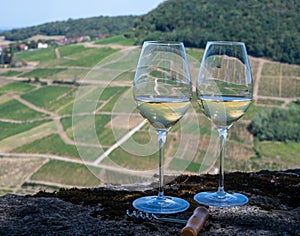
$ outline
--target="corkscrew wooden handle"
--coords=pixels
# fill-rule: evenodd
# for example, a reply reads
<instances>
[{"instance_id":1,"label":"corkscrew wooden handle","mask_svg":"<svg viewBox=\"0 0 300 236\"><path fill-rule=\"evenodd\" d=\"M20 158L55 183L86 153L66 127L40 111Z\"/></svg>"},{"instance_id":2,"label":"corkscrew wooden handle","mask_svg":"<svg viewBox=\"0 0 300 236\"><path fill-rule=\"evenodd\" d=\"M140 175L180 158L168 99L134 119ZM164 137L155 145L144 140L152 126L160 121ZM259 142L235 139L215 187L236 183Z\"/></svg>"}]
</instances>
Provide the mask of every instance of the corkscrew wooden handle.
<instances>
[{"instance_id":1,"label":"corkscrew wooden handle","mask_svg":"<svg viewBox=\"0 0 300 236\"><path fill-rule=\"evenodd\" d=\"M203 206L200 206L195 209L193 214L189 219L186 225L182 230L181 232L181 236L197 236L197 235L203 227L205 223L208 218L209 214L209 212L207 208Z\"/></svg>"}]
</instances>

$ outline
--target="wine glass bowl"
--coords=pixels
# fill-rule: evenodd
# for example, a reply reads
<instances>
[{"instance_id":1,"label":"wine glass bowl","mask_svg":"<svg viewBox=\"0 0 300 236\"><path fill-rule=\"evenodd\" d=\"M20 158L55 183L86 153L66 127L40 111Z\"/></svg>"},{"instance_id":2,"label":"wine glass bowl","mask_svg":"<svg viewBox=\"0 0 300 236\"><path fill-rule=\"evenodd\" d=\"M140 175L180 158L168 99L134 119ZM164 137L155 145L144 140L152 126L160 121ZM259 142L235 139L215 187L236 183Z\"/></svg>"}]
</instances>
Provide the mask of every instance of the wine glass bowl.
<instances>
[{"instance_id":1,"label":"wine glass bowl","mask_svg":"<svg viewBox=\"0 0 300 236\"><path fill-rule=\"evenodd\" d=\"M184 211L189 207L189 203L182 199L164 195L164 184L163 180L164 174L164 147L166 140L167 133L183 116L187 111L190 105L190 100L192 96L192 85L189 67L183 43L179 42L146 41L143 45L135 75L133 86L133 93L134 99L137 105L137 109L140 113L154 128L157 132L158 136L159 152L159 183L157 196L148 196L136 199L133 203L133 206L140 211L157 214L170 214Z\"/></svg>"},{"instance_id":2,"label":"wine glass bowl","mask_svg":"<svg viewBox=\"0 0 300 236\"><path fill-rule=\"evenodd\" d=\"M234 193L230 194L224 191L224 162L226 139L229 128L244 115L251 103L253 94L253 87L250 67L244 42L226 42L220 41L218 42L208 42L201 62L199 73L196 85L197 100L204 113L212 122L218 131L220 140L220 149L219 186L217 192L202 192L195 195L194 199L199 203L210 206L223 207L240 206L248 203L248 198L242 194Z\"/></svg>"}]
</instances>

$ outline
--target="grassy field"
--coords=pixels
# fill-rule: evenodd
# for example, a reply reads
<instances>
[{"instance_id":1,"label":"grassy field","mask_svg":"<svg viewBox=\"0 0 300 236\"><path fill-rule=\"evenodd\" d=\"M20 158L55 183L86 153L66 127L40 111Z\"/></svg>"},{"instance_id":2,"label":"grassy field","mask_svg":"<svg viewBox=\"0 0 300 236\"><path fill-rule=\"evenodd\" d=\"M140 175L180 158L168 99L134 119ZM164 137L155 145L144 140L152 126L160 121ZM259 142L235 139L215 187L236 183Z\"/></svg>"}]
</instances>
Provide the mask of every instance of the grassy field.
<instances>
[{"instance_id":1,"label":"grassy field","mask_svg":"<svg viewBox=\"0 0 300 236\"><path fill-rule=\"evenodd\" d=\"M42 138L35 141L31 143L26 144L16 149L12 150L12 152L17 153L32 153L37 154L41 153L55 155L60 156L64 156L74 158L79 158L79 155L77 151L76 146L72 145L65 144L57 134L53 134Z\"/></svg>"},{"instance_id":2,"label":"grassy field","mask_svg":"<svg viewBox=\"0 0 300 236\"><path fill-rule=\"evenodd\" d=\"M107 146L113 145L116 141L112 131L111 128L106 127L108 123L111 119L111 116L109 115L97 115L95 118L95 124L96 132L98 136L99 141L102 145Z\"/></svg>"},{"instance_id":3,"label":"grassy field","mask_svg":"<svg viewBox=\"0 0 300 236\"><path fill-rule=\"evenodd\" d=\"M282 162L289 163L289 167L291 168L295 165L299 164L299 159L300 147L299 143L291 142L284 143L276 142L264 142L260 143L260 149L262 153L263 156L274 158L274 159L279 158Z\"/></svg>"},{"instance_id":4,"label":"grassy field","mask_svg":"<svg viewBox=\"0 0 300 236\"><path fill-rule=\"evenodd\" d=\"M0 122L0 140L2 140L6 138L23 132L27 131L44 123L46 122L44 121L34 121L36 122L32 122L28 123L29 122L21 123L16 123Z\"/></svg>"},{"instance_id":5,"label":"grassy field","mask_svg":"<svg viewBox=\"0 0 300 236\"><path fill-rule=\"evenodd\" d=\"M293 98L300 97L300 79L299 81L300 71L299 66L283 64L276 62L266 62L263 66L260 80L259 85L258 95L274 97L285 98Z\"/></svg>"},{"instance_id":6,"label":"grassy field","mask_svg":"<svg viewBox=\"0 0 300 236\"><path fill-rule=\"evenodd\" d=\"M29 108L25 105L16 100L10 100L10 101L0 104L0 118L3 119L22 120L20 121L32 120L34 119L46 117L46 115L42 113L36 111Z\"/></svg>"},{"instance_id":7,"label":"grassy field","mask_svg":"<svg viewBox=\"0 0 300 236\"><path fill-rule=\"evenodd\" d=\"M182 171L184 169L189 172L195 173L199 173L201 165L200 163L191 162L183 159L174 158L171 162L169 168L172 170ZM208 167L201 167L206 169Z\"/></svg>"},{"instance_id":8,"label":"grassy field","mask_svg":"<svg viewBox=\"0 0 300 236\"><path fill-rule=\"evenodd\" d=\"M80 67L82 68L75 67L77 68L72 67L72 68L70 67L65 70L63 70L57 73L53 74L47 78L47 80L52 81L56 80L61 81L70 81L70 82L83 80L90 70L90 68L86 68Z\"/></svg>"},{"instance_id":9,"label":"grassy field","mask_svg":"<svg viewBox=\"0 0 300 236\"><path fill-rule=\"evenodd\" d=\"M9 92L18 93L22 93L27 92L34 89L36 87L32 85L27 83L21 82L12 82L0 87L0 93L5 93Z\"/></svg>"},{"instance_id":10,"label":"grassy field","mask_svg":"<svg viewBox=\"0 0 300 236\"><path fill-rule=\"evenodd\" d=\"M34 141L50 135L58 131L55 122L56 121L46 120L45 121L45 122L41 124L37 123L34 123L38 126L31 127L26 130L23 131L20 127L20 126L16 128L21 131L19 132L21 133L15 133L11 136L9 136L4 139L0 141L0 150L3 152L9 153L13 150L29 143L34 142ZM20 125L22 125L26 126L24 123Z\"/></svg>"},{"instance_id":11,"label":"grassy field","mask_svg":"<svg viewBox=\"0 0 300 236\"><path fill-rule=\"evenodd\" d=\"M16 193L21 189L20 186L24 180L31 176L31 175L36 169L41 167L44 163L45 160L37 158L12 158L4 157L0 159L0 181L1 193Z\"/></svg>"},{"instance_id":12,"label":"grassy field","mask_svg":"<svg viewBox=\"0 0 300 236\"><path fill-rule=\"evenodd\" d=\"M112 161L116 164L123 167L134 170L149 170L156 169L158 165L158 155L159 154L155 153L149 156L137 156L127 152L124 150L120 148L119 148L112 152L109 158ZM103 163L106 163L105 159ZM143 165L140 164L143 163Z\"/></svg>"},{"instance_id":13,"label":"grassy field","mask_svg":"<svg viewBox=\"0 0 300 236\"><path fill-rule=\"evenodd\" d=\"M100 39L95 41L96 44L114 44L126 46L131 46L135 44L135 41L131 39L125 38L124 35L116 35L118 36L114 36L107 38Z\"/></svg>"},{"instance_id":14,"label":"grassy field","mask_svg":"<svg viewBox=\"0 0 300 236\"><path fill-rule=\"evenodd\" d=\"M35 78L46 78L62 71L66 70L66 68L40 68L36 69L24 74L22 74L22 77Z\"/></svg>"},{"instance_id":15,"label":"grassy field","mask_svg":"<svg viewBox=\"0 0 300 236\"><path fill-rule=\"evenodd\" d=\"M9 154L23 154L20 163L16 164L16 159L8 158L0 158L2 169L12 169L15 164L19 169L24 165L29 165L21 176L14 178L11 186L3 180L5 175L1 172L0 177L3 182L0 189L0 193L12 192L19 193L33 192L39 189L48 187L52 190L60 186L98 186L104 182L125 183L136 178L123 173L121 168L144 171L156 169L158 164L157 148L147 143L155 142L149 132L149 125L145 125L128 140L124 142L124 146L118 146L102 159L101 164L111 166L112 169L87 168L80 160L91 165L142 120L136 120L136 114L130 118L134 124L130 129L120 121L112 130L113 119L121 121L127 117L123 114L113 114L116 104L122 100L126 101L134 75L141 48L134 46L134 42L120 35L85 44L77 44L17 53L16 57L29 63L38 62L32 69L22 68L15 70L0 69L0 75L3 82L0 89L0 151ZM255 100L244 117L231 128L228 137L225 165L226 171L257 171L263 169L273 170L300 167L299 159L300 143L259 142L247 131L247 127L252 119L267 106L279 106L284 109L290 105L300 110L300 105L293 101L300 97L300 66L284 64L250 57L253 79L258 85ZM184 168L188 173L198 173L200 169L207 171L212 165L208 157L215 159L218 137L210 122L201 112L194 95L191 109L198 112L197 117L186 121L184 128L186 134L198 136L200 141L197 147L192 142L185 145L184 153L177 153L181 138L182 126L176 125L169 133L166 146L166 166L169 170L181 172ZM194 81L197 77L198 67L203 53L202 49L186 48ZM137 145L144 145L144 149L153 149L150 155L140 156L126 149L126 147L135 148L131 141ZM77 148L74 142L74 129L79 134ZM44 155L53 155L63 158L65 161L48 158ZM73 110L75 101L84 106L77 110ZM97 142L91 141L91 132L95 132ZM128 112L121 107L121 113ZM12 81L16 79L28 82ZM127 111L133 113L137 111Z\"/></svg>"},{"instance_id":16,"label":"grassy field","mask_svg":"<svg viewBox=\"0 0 300 236\"><path fill-rule=\"evenodd\" d=\"M68 46L64 46L58 47L58 49L60 53L61 57L71 57L77 53L82 53L86 51L88 51L90 50L86 48L82 45L66 45Z\"/></svg>"},{"instance_id":17,"label":"grassy field","mask_svg":"<svg viewBox=\"0 0 300 236\"><path fill-rule=\"evenodd\" d=\"M63 118L61 121L64 128L64 129L70 138L73 139L73 125L79 125L82 127L77 128L76 126L76 128L84 137L85 135L85 131L89 131L86 126L92 126L94 125L96 130L95 130L98 135L98 137L102 144L105 145L113 144L115 140L113 138L112 140L113 136L111 129L105 127L111 119L111 115L95 115L97 116L93 117L94 124L90 124L85 122L85 119L88 123L91 119L91 117L89 116L85 116L79 118L81 119L74 123L73 122L75 121L72 121L72 117Z\"/></svg>"},{"instance_id":18,"label":"grassy field","mask_svg":"<svg viewBox=\"0 0 300 236\"><path fill-rule=\"evenodd\" d=\"M5 76L9 77L18 75L22 73L22 71L10 70L5 72L4 72L0 74L0 76Z\"/></svg>"},{"instance_id":19,"label":"grassy field","mask_svg":"<svg viewBox=\"0 0 300 236\"><path fill-rule=\"evenodd\" d=\"M86 166L80 164L64 162L55 160L51 160L40 168L31 178L33 180L49 182L55 183L72 186L76 186L95 187L99 186L101 183L98 178L96 178Z\"/></svg>"},{"instance_id":20,"label":"grassy field","mask_svg":"<svg viewBox=\"0 0 300 236\"><path fill-rule=\"evenodd\" d=\"M120 99L120 98L124 92L128 89L130 88L128 87L121 87L123 88L118 88L115 93L112 94L109 100L109 102L104 105L100 110L103 111L111 112L113 108L114 107L117 100Z\"/></svg>"},{"instance_id":21,"label":"grassy field","mask_svg":"<svg viewBox=\"0 0 300 236\"><path fill-rule=\"evenodd\" d=\"M61 64L62 66L87 67L92 67L96 65L104 58L117 51L116 49L106 48L102 48L98 49L95 50L91 49L90 49L85 53L80 52L72 55L75 57L70 60L63 61Z\"/></svg>"},{"instance_id":22,"label":"grassy field","mask_svg":"<svg viewBox=\"0 0 300 236\"><path fill-rule=\"evenodd\" d=\"M45 62L50 60L54 60L56 57L55 53L54 48L48 48L46 49L37 49L29 51L23 51L15 54L15 57L29 62L36 61L41 62Z\"/></svg>"},{"instance_id":23,"label":"grassy field","mask_svg":"<svg viewBox=\"0 0 300 236\"><path fill-rule=\"evenodd\" d=\"M136 48L129 51L128 51L125 49L122 51L115 52L110 58L110 62L108 64L106 60L104 60L104 63L100 63L100 66L102 66L102 68L119 70L125 71L123 72L129 71L135 68L138 62L139 55L141 51L140 48ZM124 53L125 50L125 55Z\"/></svg>"},{"instance_id":24,"label":"grassy field","mask_svg":"<svg viewBox=\"0 0 300 236\"><path fill-rule=\"evenodd\" d=\"M68 86L45 86L23 95L22 94L22 98L35 105L36 106L46 109L51 110L55 110L61 106L61 104L65 104L65 102L69 102L72 97L73 96L69 94L73 92L73 88Z\"/></svg>"}]
</instances>

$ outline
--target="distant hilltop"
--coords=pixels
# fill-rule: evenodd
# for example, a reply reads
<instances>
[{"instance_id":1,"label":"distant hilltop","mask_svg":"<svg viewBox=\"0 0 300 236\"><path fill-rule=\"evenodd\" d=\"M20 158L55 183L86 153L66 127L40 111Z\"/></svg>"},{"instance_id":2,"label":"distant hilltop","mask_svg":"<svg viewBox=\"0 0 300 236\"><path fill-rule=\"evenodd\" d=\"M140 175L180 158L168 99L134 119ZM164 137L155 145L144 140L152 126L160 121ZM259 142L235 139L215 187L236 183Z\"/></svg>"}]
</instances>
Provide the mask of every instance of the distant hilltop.
<instances>
[{"instance_id":1,"label":"distant hilltop","mask_svg":"<svg viewBox=\"0 0 300 236\"><path fill-rule=\"evenodd\" d=\"M0 33L7 31L10 31L12 29L10 28L0 27Z\"/></svg>"},{"instance_id":2,"label":"distant hilltop","mask_svg":"<svg viewBox=\"0 0 300 236\"><path fill-rule=\"evenodd\" d=\"M68 38L72 38L82 36L90 36L91 38L95 38L99 35L115 35L120 34L125 32L129 29L134 26L135 16L124 16L110 17L98 16L100 17L95 17L73 20L75 19L70 19L66 21L58 21L24 28L9 30L11 31L2 32L2 35L8 40L17 41L21 40L25 40L31 37L38 35L55 36L59 35L64 36Z\"/></svg>"}]
</instances>

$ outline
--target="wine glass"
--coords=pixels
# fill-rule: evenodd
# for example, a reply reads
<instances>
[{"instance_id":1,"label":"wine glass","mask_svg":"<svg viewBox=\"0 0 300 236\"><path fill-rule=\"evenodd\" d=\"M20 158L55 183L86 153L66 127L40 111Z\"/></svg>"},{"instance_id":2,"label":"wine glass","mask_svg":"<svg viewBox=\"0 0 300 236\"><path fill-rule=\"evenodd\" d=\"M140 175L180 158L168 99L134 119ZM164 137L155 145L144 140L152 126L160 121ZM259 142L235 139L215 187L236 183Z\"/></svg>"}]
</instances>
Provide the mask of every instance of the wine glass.
<instances>
[{"instance_id":1,"label":"wine glass","mask_svg":"<svg viewBox=\"0 0 300 236\"><path fill-rule=\"evenodd\" d=\"M183 116L189 108L192 95L192 85L189 67L183 43L177 42L145 41L143 45L135 75L133 87L133 93L137 108L141 115L154 127L158 134L159 154L159 171L158 196L148 196L136 199L132 205L137 209L144 212L156 214L167 214L176 213L184 211L189 207L189 203L183 199L164 195L164 149L167 133Z\"/></svg>"},{"instance_id":2,"label":"wine glass","mask_svg":"<svg viewBox=\"0 0 300 236\"><path fill-rule=\"evenodd\" d=\"M220 160L219 173L219 186L217 192L202 192L195 195L194 199L198 202L204 205L213 206L222 208L225 207L240 206L245 204L249 201L247 197L238 193L227 193L224 189L224 162L226 139L228 131L235 121L239 120L245 113L251 103L253 94L253 88L251 72L245 45L243 42L230 42L218 41L216 42L208 42L202 59L196 86L197 100L205 115L211 120L218 131L220 140L220 151L219 156Z\"/></svg>"}]
</instances>

